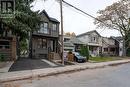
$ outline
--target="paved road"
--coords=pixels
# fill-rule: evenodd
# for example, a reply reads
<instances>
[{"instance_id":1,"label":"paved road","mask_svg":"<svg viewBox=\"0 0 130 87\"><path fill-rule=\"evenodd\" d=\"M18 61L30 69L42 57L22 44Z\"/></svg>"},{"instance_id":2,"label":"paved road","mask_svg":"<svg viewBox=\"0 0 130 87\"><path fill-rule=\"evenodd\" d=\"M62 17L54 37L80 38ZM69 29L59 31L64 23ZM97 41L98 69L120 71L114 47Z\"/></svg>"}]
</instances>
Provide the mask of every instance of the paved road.
<instances>
[{"instance_id":1,"label":"paved road","mask_svg":"<svg viewBox=\"0 0 130 87\"><path fill-rule=\"evenodd\" d=\"M113 66L109 67L100 69L96 69L88 70L72 73L59 75L47 77L42 78L37 80L22 82L14 82L9 84L14 85L18 85L13 87L129 87L130 87L130 64L123 64L125 65ZM14 86L10 86L12 87Z\"/></svg>"}]
</instances>

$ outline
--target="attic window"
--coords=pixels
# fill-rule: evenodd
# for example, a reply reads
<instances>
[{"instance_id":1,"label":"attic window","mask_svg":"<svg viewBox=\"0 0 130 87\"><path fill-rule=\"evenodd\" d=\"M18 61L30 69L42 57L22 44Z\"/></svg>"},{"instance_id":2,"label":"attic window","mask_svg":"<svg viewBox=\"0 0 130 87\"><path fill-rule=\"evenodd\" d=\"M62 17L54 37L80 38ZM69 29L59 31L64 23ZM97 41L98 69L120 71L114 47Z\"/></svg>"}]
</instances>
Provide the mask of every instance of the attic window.
<instances>
[{"instance_id":1,"label":"attic window","mask_svg":"<svg viewBox=\"0 0 130 87\"><path fill-rule=\"evenodd\" d=\"M91 42L96 42L97 40L98 39L94 36L91 37Z\"/></svg>"}]
</instances>

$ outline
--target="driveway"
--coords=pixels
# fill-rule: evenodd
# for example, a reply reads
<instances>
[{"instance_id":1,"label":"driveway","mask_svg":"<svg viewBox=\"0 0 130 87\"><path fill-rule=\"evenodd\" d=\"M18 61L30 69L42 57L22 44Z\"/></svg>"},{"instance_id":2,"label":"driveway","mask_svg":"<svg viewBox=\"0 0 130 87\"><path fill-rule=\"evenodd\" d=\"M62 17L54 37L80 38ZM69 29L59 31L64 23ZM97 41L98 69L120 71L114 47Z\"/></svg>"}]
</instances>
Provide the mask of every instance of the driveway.
<instances>
[{"instance_id":1,"label":"driveway","mask_svg":"<svg viewBox=\"0 0 130 87\"><path fill-rule=\"evenodd\" d=\"M49 60L41 59L32 59L26 58L22 58L20 59L13 63L14 64L10 67L9 72L15 71L28 70L39 69L44 68L48 68L57 67L59 66L53 63L48 61Z\"/></svg>"}]
</instances>

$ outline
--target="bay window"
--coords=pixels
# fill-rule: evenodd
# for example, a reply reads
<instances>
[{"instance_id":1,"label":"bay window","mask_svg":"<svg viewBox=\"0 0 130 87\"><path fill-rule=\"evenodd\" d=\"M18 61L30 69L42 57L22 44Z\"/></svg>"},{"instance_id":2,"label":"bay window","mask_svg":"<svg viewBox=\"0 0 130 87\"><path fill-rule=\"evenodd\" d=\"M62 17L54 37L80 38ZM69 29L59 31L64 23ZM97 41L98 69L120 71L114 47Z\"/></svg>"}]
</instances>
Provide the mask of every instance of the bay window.
<instances>
[{"instance_id":1,"label":"bay window","mask_svg":"<svg viewBox=\"0 0 130 87\"><path fill-rule=\"evenodd\" d=\"M49 34L49 32L48 23L46 22L42 23L40 26L40 30L38 32L40 33Z\"/></svg>"}]
</instances>

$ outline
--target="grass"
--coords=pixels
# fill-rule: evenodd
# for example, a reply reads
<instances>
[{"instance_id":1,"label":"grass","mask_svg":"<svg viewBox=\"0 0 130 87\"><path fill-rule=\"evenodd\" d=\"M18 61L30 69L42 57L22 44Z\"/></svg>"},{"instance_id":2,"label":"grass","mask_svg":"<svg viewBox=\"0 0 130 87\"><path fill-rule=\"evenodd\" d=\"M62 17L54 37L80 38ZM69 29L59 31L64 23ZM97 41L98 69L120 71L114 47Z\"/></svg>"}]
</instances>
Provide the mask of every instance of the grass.
<instances>
[{"instance_id":1,"label":"grass","mask_svg":"<svg viewBox=\"0 0 130 87\"><path fill-rule=\"evenodd\" d=\"M90 61L99 62L105 62L109 61L120 60L120 58L108 57L90 57L89 59Z\"/></svg>"}]
</instances>

